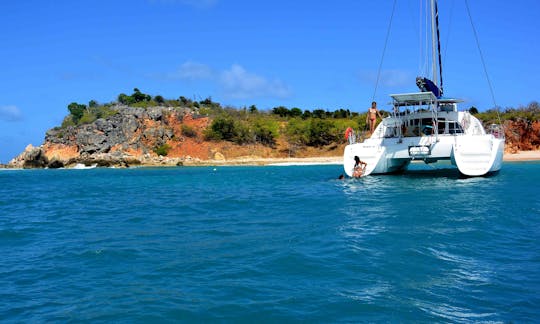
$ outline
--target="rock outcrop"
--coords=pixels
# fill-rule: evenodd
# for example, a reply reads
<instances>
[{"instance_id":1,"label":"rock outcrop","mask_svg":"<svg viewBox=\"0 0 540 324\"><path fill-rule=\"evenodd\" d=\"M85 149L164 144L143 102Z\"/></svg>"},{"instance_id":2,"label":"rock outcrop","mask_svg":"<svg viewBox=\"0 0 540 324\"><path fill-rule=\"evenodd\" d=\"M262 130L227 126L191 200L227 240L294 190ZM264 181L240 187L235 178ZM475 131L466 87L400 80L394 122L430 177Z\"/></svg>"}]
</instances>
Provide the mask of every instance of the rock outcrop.
<instances>
[{"instance_id":1,"label":"rock outcrop","mask_svg":"<svg viewBox=\"0 0 540 324\"><path fill-rule=\"evenodd\" d=\"M207 126L208 118L193 118L194 112L188 108L154 107L145 109L122 106L114 106L115 114L107 118L100 118L89 124L62 128L58 127L47 131L44 143L38 147L28 146L26 150L8 164L13 167L28 168L40 168L44 167L57 168L81 163L87 165L97 164L99 166L126 166L140 164L176 164L184 158L177 148L184 140L181 130L184 119L189 123L199 125L197 135L202 135L202 129ZM156 148L166 144L177 150L176 155L168 158L159 156L154 152Z\"/></svg>"},{"instance_id":2,"label":"rock outcrop","mask_svg":"<svg viewBox=\"0 0 540 324\"><path fill-rule=\"evenodd\" d=\"M506 139L506 150L509 152L514 153L518 151L523 151L536 150L540 149L540 121L533 121L525 119L520 119L513 121L509 120L504 123Z\"/></svg>"},{"instance_id":3,"label":"rock outcrop","mask_svg":"<svg viewBox=\"0 0 540 324\"><path fill-rule=\"evenodd\" d=\"M22 168L40 168L47 167L49 163L48 159L45 155L42 147L34 147L33 145L29 144L22 153L11 161L10 161L9 165L13 167Z\"/></svg>"}]
</instances>

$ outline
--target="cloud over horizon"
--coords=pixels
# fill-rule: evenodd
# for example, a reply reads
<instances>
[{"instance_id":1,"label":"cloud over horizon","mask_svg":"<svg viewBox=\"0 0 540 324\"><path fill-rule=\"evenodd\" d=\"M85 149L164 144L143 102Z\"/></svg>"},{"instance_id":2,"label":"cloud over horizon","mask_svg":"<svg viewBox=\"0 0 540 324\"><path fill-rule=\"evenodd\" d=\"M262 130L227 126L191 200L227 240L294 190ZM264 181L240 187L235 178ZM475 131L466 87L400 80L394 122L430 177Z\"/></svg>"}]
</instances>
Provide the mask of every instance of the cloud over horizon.
<instances>
[{"instance_id":1,"label":"cloud over horizon","mask_svg":"<svg viewBox=\"0 0 540 324\"><path fill-rule=\"evenodd\" d=\"M13 105L10 105L6 106L0 106L0 120L10 122L14 122L22 120L23 116L22 113L19 108Z\"/></svg>"},{"instance_id":2,"label":"cloud over horizon","mask_svg":"<svg viewBox=\"0 0 540 324\"><path fill-rule=\"evenodd\" d=\"M193 80L198 80L211 79L213 76L213 72L211 68L207 65L191 61L186 61L188 62L183 63L177 71L170 74L170 78L177 78L181 79L195 81Z\"/></svg>"},{"instance_id":3,"label":"cloud over horizon","mask_svg":"<svg viewBox=\"0 0 540 324\"><path fill-rule=\"evenodd\" d=\"M237 64L233 64L230 69L221 72L219 82L221 89L227 97L238 99L245 99L257 97L266 97L285 98L291 96L291 91L281 80L275 79L269 79L249 72L241 66Z\"/></svg>"},{"instance_id":4,"label":"cloud over horizon","mask_svg":"<svg viewBox=\"0 0 540 324\"><path fill-rule=\"evenodd\" d=\"M233 64L227 69L220 70L214 69L206 64L190 61L186 61L175 71L157 76L162 79L169 80L180 80L186 82L204 81L216 86L218 91L226 98L239 99L248 99L265 97L276 98L286 98L290 96L292 92L286 84L277 78L271 79L251 72L247 70L239 64Z\"/></svg>"}]
</instances>

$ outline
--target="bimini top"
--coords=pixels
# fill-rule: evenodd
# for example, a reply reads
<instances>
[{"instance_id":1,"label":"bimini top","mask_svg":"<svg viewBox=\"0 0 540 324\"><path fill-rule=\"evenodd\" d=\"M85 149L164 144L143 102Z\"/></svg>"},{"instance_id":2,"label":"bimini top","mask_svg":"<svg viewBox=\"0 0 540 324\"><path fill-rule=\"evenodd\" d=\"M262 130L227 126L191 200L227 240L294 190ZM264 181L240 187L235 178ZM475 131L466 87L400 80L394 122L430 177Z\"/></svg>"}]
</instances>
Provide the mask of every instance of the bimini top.
<instances>
[{"instance_id":1,"label":"bimini top","mask_svg":"<svg viewBox=\"0 0 540 324\"><path fill-rule=\"evenodd\" d=\"M442 103L454 103L463 102L459 99L447 98L437 98L433 93L429 91L429 92L408 93L400 94L391 94L390 96L393 98L395 106L406 106L425 105L437 102Z\"/></svg>"}]
</instances>

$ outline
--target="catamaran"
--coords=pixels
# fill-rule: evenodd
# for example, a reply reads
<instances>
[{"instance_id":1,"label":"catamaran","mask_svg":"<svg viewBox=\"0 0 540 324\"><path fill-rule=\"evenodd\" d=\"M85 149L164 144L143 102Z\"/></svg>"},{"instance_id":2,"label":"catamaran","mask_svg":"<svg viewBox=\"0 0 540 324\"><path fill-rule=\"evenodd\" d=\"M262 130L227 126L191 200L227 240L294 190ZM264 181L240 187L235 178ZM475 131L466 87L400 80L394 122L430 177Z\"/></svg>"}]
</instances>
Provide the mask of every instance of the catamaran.
<instances>
[{"instance_id":1,"label":"catamaran","mask_svg":"<svg viewBox=\"0 0 540 324\"><path fill-rule=\"evenodd\" d=\"M370 137L360 142L354 132L348 131L347 135L349 143L344 150L344 172L352 178L372 174L385 174L406 170L412 161L422 161L426 163L432 163L447 159L465 176L481 176L501 170L505 140L502 126L494 124L486 131L480 121L467 111L459 111L457 106L462 100L443 96L441 58L438 25L437 0L431 0L430 4L431 18L433 81L424 77L417 77L416 83L420 91L411 93L391 94L393 108L391 114L378 125ZM365 162L358 166L358 160Z\"/></svg>"}]
</instances>

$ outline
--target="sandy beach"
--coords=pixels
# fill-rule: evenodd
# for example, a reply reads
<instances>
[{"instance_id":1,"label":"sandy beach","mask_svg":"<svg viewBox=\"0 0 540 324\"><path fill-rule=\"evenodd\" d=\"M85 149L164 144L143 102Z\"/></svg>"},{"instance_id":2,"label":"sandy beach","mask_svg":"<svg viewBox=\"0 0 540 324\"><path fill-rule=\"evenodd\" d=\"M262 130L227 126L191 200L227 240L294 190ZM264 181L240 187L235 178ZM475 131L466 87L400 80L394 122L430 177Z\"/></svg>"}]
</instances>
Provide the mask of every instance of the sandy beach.
<instances>
[{"instance_id":1,"label":"sandy beach","mask_svg":"<svg viewBox=\"0 0 540 324\"><path fill-rule=\"evenodd\" d=\"M201 160L185 161L182 164L186 166L195 165L199 166L204 165L227 165L231 166L238 165L251 165L255 166L260 165L273 165L277 166L294 165L303 165L340 164L344 161L342 156L336 156L334 157L317 157L295 158L268 158L250 157L233 159L219 160L209 160L205 161Z\"/></svg>"},{"instance_id":2,"label":"sandy beach","mask_svg":"<svg viewBox=\"0 0 540 324\"><path fill-rule=\"evenodd\" d=\"M540 150L535 150L537 151L519 151L516 153L511 154L509 153L505 153L503 157L504 161L531 161L540 160Z\"/></svg>"},{"instance_id":3,"label":"sandy beach","mask_svg":"<svg viewBox=\"0 0 540 324\"><path fill-rule=\"evenodd\" d=\"M184 165L277 165L275 166L284 165L299 165L322 164L342 164L343 160L343 156L335 156L333 157L317 157L295 158L264 158L250 157L234 159L201 161L184 162ZM516 153L505 153L503 157L504 161L531 161L540 160L540 150L535 151L520 151Z\"/></svg>"}]
</instances>

